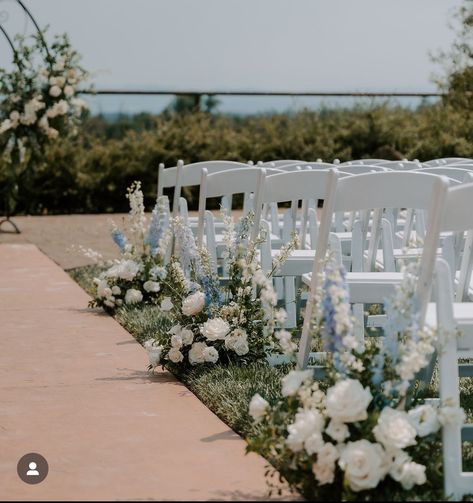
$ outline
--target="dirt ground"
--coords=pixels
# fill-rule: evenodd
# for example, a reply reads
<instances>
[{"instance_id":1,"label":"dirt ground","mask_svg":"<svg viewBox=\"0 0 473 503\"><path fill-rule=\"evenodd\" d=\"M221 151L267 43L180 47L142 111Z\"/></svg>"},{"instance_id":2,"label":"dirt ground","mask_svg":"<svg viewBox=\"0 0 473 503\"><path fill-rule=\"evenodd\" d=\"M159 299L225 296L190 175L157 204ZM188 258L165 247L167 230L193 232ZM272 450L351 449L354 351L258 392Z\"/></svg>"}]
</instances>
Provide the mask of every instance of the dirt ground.
<instances>
[{"instance_id":1,"label":"dirt ground","mask_svg":"<svg viewBox=\"0 0 473 503\"><path fill-rule=\"evenodd\" d=\"M93 262L86 256L78 247L90 248L100 253L107 259L117 257L117 248L110 235L110 220L112 219L119 226L125 214L92 214L89 215L24 216L14 217L13 219L21 231L19 235L7 232L0 232L0 243L29 243L34 244L59 265L65 269L87 265ZM5 231L10 230L10 225L3 225L1 229Z\"/></svg>"}]
</instances>

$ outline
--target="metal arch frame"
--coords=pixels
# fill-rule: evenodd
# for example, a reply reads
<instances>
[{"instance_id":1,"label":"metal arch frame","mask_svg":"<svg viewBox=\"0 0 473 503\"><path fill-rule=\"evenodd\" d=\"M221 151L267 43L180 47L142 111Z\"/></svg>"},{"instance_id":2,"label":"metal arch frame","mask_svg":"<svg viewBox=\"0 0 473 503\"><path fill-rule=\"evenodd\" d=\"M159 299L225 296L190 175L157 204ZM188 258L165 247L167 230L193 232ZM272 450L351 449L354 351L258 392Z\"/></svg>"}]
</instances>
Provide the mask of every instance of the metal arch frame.
<instances>
[{"instance_id":1,"label":"metal arch frame","mask_svg":"<svg viewBox=\"0 0 473 503\"><path fill-rule=\"evenodd\" d=\"M48 46L45 40L41 30L33 15L23 2L23 0L14 0L21 8L27 17L30 19L34 26L42 46L46 53L48 61L50 63L51 58ZM0 233L7 233L20 234L21 232L19 228L11 218L7 209L5 218L0 219ZM8 43L13 53L14 63L21 69L20 61L18 57L18 52L10 36L0 21L0 31L4 36ZM6 224L9 224L12 230L5 230L1 228Z\"/></svg>"}]
</instances>

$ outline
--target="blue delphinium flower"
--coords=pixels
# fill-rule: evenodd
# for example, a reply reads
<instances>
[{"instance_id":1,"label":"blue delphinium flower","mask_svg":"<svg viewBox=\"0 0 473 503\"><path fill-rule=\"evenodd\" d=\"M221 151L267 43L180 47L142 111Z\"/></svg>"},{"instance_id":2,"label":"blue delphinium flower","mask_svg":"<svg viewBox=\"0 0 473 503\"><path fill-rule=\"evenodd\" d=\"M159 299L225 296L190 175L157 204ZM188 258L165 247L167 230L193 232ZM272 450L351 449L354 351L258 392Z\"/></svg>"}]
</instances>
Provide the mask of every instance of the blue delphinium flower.
<instances>
[{"instance_id":1,"label":"blue delphinium flower","mask_svg":"<svg viewBox=\"0 0 473 503\"><path fill-rule=\"evenodd\" d=\"M197 276L200 276L201 270L201 258L195 242L195 239L192 231L189 225L180 218L176 218L174 224L175 248L176 254L180 259L181 265L185 274L189 279L193 265Z\"/></svg>"},{"instance_id":2,"label":"blue delphinium flower","mask_svg":"<svg viewBox=\"0 0 473 503\"><path fill-rule=\"evenodd\" d=\"M165 203L161 200L159 198L152 212L151 220L145 240L145 244L149 246L152 257L156 255L159 249L160 241L169 222L169 215L166 209Z\"/></svg>"},{"instance_id":3,"label":"blue delphinium flower","mask_svg":"<svg viewBox=\"0 0 473 503\"><path fill-rule=\"evenodd\" d=\"M111 233L113 241L116 243L122 253L125 252L126 247L128 243L126 238L122 231L117 228L114 228Z\"/></svg>"}]
</instances>

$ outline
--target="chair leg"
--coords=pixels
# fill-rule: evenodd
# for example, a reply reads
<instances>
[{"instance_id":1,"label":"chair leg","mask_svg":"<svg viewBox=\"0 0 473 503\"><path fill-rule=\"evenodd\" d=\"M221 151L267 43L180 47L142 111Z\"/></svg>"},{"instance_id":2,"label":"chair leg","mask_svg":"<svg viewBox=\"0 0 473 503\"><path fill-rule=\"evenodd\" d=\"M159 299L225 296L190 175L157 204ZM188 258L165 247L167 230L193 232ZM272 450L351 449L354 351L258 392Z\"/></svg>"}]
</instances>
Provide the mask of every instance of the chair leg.
<instances>
[{"instance_id":1,"label":"chair leg","mask_svg":"<svg viewBox=\"0 0 473 503\"><path fill-rule=\"evenodd\" d=\"M353 304L353 313L355 320L354 330L354 334L357 340L364 349L364 304Z\"/></svg>"},{"instance_id":2,"label":"chair leg","mask_svg":"<svg viewBox=\"0 0 473 503\"><path fill-rule=\"evenodd\" d=\"M296 301L296 294L294 277L285 277L284 280L285 299L286 305L287 319L285 325L286 328L293 328L297 326Z\"/></svg>"}]
</instances>

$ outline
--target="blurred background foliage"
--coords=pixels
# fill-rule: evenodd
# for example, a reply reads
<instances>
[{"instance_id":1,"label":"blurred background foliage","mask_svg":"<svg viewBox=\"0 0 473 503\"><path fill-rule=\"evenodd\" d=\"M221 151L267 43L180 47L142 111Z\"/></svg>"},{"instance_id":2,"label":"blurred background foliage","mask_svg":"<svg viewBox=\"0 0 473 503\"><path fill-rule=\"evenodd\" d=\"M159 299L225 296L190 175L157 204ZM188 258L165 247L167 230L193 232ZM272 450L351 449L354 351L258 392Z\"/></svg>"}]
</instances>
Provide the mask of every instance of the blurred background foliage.
<instances>
[{"instance_id":1,"label":"blurred background foliage","mask_svg":"<svg viewBox=\"0 0 473 503\"><path fill-rule=\"evenodd\" d=\"M44 166L32 173L28 186L20 194L18 213L42 214L51 213L118 212L127 211L126 188L135 180L142 180L148 208L152 205L156 194L158 164L162 162L168 167L174 166L179 158L186 163L215 159L225 159L245 162L286 158L313 161L319 158L329 162L338 157L341 161L366 157L393 159L403 158L425 160L449 156L473 157L473 0L467 0L458 14L461 28L451 52L437 55L436 59L444 66L444 75L437 83L446 95L437 104L424 104L415 109L408 109L388 103L340 109L305 110L295 113L283 113L248 116L230 116L215 113L215 100L208 98L199 104L191 97L176 98L172 105L160 115L139 114L132 116L120 116L112 121L100 116L86 117L80 134L75 138L58 141L46 150ZM195 208L196 190L186 193ZM2 181L2 165L0 160L0 185Z\"/></svg>"}]
</instances>

